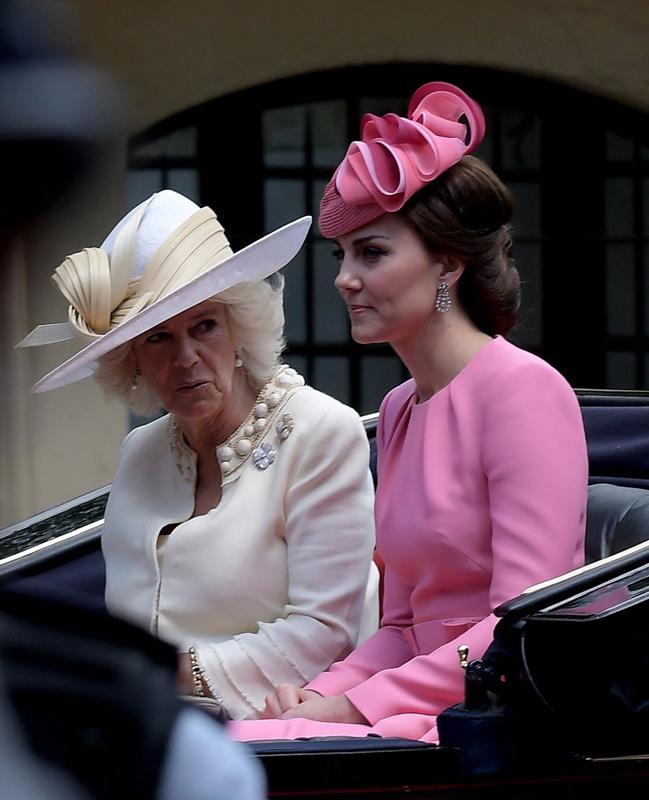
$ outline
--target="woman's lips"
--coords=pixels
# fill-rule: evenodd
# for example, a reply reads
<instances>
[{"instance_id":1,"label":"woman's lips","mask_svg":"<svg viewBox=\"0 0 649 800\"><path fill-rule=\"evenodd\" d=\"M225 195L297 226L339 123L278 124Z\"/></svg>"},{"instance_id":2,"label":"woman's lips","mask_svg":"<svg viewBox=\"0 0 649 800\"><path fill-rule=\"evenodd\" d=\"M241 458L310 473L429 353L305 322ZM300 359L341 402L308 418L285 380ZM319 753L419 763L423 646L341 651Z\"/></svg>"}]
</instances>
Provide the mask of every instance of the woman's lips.
<instances>
[{"instance_id":1,"label":"woman's lips","mask_svg":"<svg viewBox=\"0 0 649 800\"><path fill-rule=\"evenodd\" d=\"M180 386L176 388L176 391L182 393L189 393L202 386L206 385L207 381L194 381L196 382L187 383Z\"/></svg>"},{"instance_id":2,"label":"woman's lips","mask_svg":"<svg viewBox=\"0 0 649 800\"><path fill-rule=\"evenodd\" d=\"M361 315L367 311L371 310L371 307L362 305L349 305L349 313L354 316Z\"/></svg>"}]
</instances>

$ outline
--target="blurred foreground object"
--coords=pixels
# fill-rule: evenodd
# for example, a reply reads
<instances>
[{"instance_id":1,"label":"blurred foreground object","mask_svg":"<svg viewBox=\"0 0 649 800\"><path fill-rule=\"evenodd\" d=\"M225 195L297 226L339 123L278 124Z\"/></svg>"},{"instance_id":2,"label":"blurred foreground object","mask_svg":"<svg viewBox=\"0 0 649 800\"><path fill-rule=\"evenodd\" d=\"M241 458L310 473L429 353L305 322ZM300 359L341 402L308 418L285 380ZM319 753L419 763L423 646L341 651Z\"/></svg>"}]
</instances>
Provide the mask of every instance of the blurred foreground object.
<instances>
[{"instance_id":1,"label":"blurred foreground object","mask_svg":"<svg viewBox=\"0 0 649 800\"><path fill-rule=\"evenodd\" d=\"M21 729L41 767L45 764L62 769L61 779L69 778L82 787L88 797L100 800L173 800L181 797L193 800L262 800L263 780L260 769L240 745L231 741L214 718L181 702L176 695L177 658L175 649L135 627L111 617L101 610L80 607L72 593L31 590L27 592L5 589L0 594L0 656L6 692L17 710Z\"/></svg>"},{"instance_id":2,"label":"blurred foreground object","mask_svg":"<svg viewBox=\"0 0 649 800\"><path fill-rule=\"evenodd\" d=\"M0 205L0 235L4 237L11 230L48 210L95 161L119 128L121 117L118 95L111 80L99 71L85 63L74 53L68 42L70 26L64 7L58 3L27 0L0 0L0 173L3 177L4 200Z\"/></svg>"},{"instance_id":3,"label":"blurred foreground object","mask_svg":"<svg viewBox=\"0 0 649 800\"><path fill-rule=\"evenodd\" d=\"M200 711L184 706L176 697L176 651L94 609L79 607L82 597L70 591L60 601L46 594L2 592L0 598L0 797L9 800L87 800L91 798L219 800L260 800L264 795L262 772L241 746L231 741L217 722ZM97 163L121 126L120 104L111 80L76 57L68 41L69 21L61 4L42 0L0 0L0 167L4 189L0 205L0 252L22 228L50 209Z\"/></svg>"}]
</instances>

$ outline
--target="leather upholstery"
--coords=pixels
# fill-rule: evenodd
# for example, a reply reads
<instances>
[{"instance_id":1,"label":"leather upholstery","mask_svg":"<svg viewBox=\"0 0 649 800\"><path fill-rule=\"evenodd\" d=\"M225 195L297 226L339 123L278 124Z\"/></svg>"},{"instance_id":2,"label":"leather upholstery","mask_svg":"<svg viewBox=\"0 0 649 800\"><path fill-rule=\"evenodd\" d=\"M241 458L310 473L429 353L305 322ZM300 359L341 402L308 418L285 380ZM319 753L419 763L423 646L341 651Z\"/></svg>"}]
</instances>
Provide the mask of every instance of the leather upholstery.
<instances>
[{"instance_id":1,"label":"leather upholstery","mask_svg":"<svg viewBox=\"0 0 649 800\"><path fill-rule=\"evenodd\" d=\"M649 539L649 490L609 484L596 484L589 486L587 516L586 543L586 563L592 562L621 551Z\"/></svg>"}]
</instances>

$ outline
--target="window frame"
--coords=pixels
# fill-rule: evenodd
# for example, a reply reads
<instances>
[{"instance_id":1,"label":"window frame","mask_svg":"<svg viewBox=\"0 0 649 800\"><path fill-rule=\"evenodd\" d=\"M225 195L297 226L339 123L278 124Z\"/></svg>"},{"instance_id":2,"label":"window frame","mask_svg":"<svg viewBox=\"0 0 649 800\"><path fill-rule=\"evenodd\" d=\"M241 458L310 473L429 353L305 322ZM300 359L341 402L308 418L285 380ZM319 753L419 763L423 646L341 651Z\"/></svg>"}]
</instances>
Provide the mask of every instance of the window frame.
<instances>
[{"instance_id":1,"label":"window frame","mask_svg":"<svg viewBox=\"0 0 649 800\"><path fill-rule=\"evenodd\" d=\"M541 347L529 347L558 368L574 386L607 387L606 363L609 353L632 352L637 387L649 383L649 336L645 331L645 301L649 248L649 211L649 187L643 197L643 185L649 186L649 115L607 99L541 78L482 68L417 63L349 67L286 78L225 95L169 117L130 139L128 167L163 169L199 167L201 203L215 207L235 250L264 234L263 182L270 176L311 181L329 179L331 170L315 167L307 158L303 167L264 167L262 115L268 109L339 99L346 101L346 125L352 136L357 134L360 121L360 98L370 96L405 97L429 78L458 84L487 107L540 114L540 162L538 170L513 169L503 164L499 112L495 113L491 132L494 145L491 164L505 183L528 180L539 181L541 234L530 238L541 246L542 338ZM605 231L606 179L618 174L633 181L633 236L624 238L634 246L635 308L635 334L626 337L607 333L605 243L615 241ZM361 407L360 359L392 352L385 346L362 348L351 340L341 344L317 342L314 333L314 305L307 301L305 343L290 343L288 355L306 358L306 379L312 381L314 359L319 356L343 356L349 359L349 403ZM197 157L140 158L137 154L142 145L187 125L197 125ZM606 161L606 133L634 139L634 158L628 162ZM313 297L313 237L306 245L305 294ZM318 218L311 191L306 191L304 211Z\"/></svg>"}]
</instances>

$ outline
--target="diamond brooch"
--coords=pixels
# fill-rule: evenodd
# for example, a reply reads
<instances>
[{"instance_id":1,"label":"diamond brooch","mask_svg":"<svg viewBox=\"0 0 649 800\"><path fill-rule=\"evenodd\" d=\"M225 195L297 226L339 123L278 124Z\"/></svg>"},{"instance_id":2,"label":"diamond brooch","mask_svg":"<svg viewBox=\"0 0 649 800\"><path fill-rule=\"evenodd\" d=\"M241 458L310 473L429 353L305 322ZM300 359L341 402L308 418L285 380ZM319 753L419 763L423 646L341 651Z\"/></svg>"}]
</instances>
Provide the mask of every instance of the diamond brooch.
<instances>
[{"instance_id":1,"label":"diamond brooch","mask_svg":"<svg viewBox=\"0 0 649 800\"><path fill-rule=\"evenodd\" d=\"M252 458L255 467L260 470L266 470L275 460L276 452L272 445L268 442L264 442L252 451Z\"/></svg>"}]
</instances>

